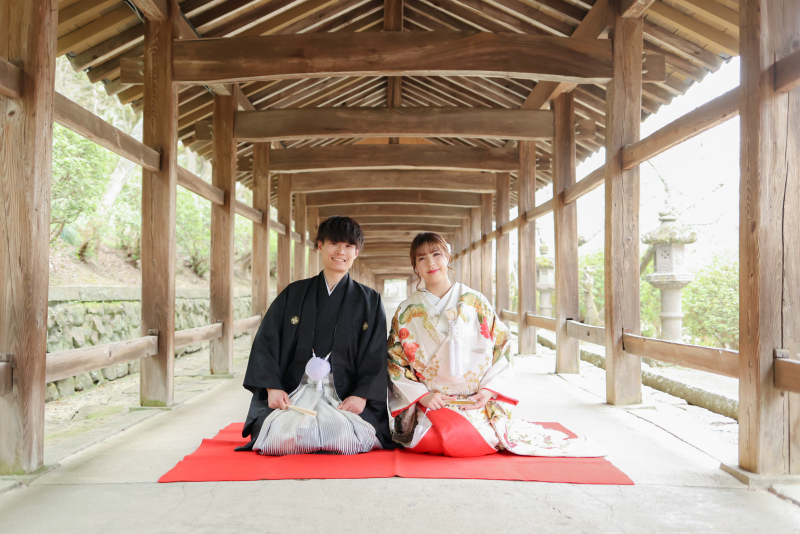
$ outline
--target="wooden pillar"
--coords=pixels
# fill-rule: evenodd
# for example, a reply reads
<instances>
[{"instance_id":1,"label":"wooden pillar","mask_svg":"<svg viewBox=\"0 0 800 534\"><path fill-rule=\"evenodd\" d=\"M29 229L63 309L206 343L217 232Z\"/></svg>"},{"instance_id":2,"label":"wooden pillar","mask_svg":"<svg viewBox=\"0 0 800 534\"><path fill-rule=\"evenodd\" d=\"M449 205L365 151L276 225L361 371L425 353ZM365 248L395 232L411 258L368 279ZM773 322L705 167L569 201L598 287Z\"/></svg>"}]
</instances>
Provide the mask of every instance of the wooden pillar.
<instances>
[{"instance_id":1,"label":"wooden pillar","mask_svg":"<svg viewBox=\"0 0 800 534\"><path fill-rule=\"evenodd\" d=\"M800 283L800 143L800 89L782 93L775 93L772 64L797 49L800 32L800 1L749 0L741 3L740 18L741 67L740 140L740 307L739 466L756 473L767 474L800 473L800 395L777 390L773 381L774 349L787 349L790 358L797 359L800 352Z\"/></svg>"},{"instance_id":2,"label":"wooden pillar","mask_svg":"<svg viewBox=\"0 0 800 534\"><path fill-rule=\"evenodd\" d=\"M407 297L409 297L413 294L416 289L416 284L417 280L413 277L409 277L408 279L407 286Z\"/></svg>"},{"instance_id":3,"label":"wooden pillar","mask_svg":"<svg viewBox=\"0 0 800 534\"><path fill-rule=\"evenodd\" d=\"M605 343L607 387L607 402L617 405L637 404L641 402L641 357L624 353L622 342L623 329L635 334L640 334L639 259L639 167L624 171L622 167L622 148L639 140L641 115L642 19L621 18L620 11L621 0L612 0L614 12L612 67L613 78L607 87L605 210Z\"/></svg>"},{"instance_id":4,"label":"wooden pillar","mask_svg":"<svg viewBox=\"0 0 800 534\"><path fill-rule=\"evenodd\" d=\"M284 225L286 230L285 235L278 235L277 252L277 291L279 295L290 283L291 271L291 230L292 216L291 181L291 174L279 174L278 179L277 202L278 218L278 222Z\"/></svg>"},{"instance_id":5,"label":"wooden pillar","mask_svg":"<svg viewBox=\"0 0 800 534\"><path fill-rule=\"evenodd\" d=\"M159 338L158 354L141 360L140 395L141 406L168 407L173 403L174 375L176 217L177 161L177 129L178 109L177 88L172 81L172 49L176 22L181 13L174 0L168 1L169 19L161 21L145 19L144 54L143 143L161 153L161 169L157 172L143 170L142 189L142 232L141 259L142 271L141 332L143 336L156 330Z\"/></svg>"},{"instance_id":6,"label":"wooden pillar","mask_svg":"<svg viewBox=\"0 0 800 534\"><path fill-rule=\"evenodd\" d=\"M453 266L454 271L452 275L454 282L462 282L462 276L463 254L459 254L459 257L454 261ZM451 250L455 253L460 253L462 248L461 241L461 233L459 228L455 228Z\"/></svg>"},{"instance_id":7,"label":"wooden pillar","mask_svg":"<svg viewBox=\"0 0 800 534\"><path fill-rule=\"evenodd\" d=\"M385 289L385 278L381 277L376 277L375 284L375 290L380 294L383 296Z\"/></svg>"},{"instance_id":8,"label":"wooden pillar","mask_svg":"<svg viewBox=\"0 0 800 534\"><path fill-rule=\"evenodd\" d=\"M301 280L306 278L306 259L308 255L308 248L306 244L307 219L306 206L306 195L303 193L295 193L295 206L294 210L295 222L295 230L301 237L301 242L295 243L294 254L294 280Z\"/></svg>"},{"instance_id":9,"label":"wooden pillar","mask_svg":"<svg viewBox=\"0 0 800 534\"><path fill-rule=\"evenodd\" d=\"M0 0L0 13L10 18L1 21L0 44L3 58L22 66L24 89L20 99L0 97L0 194L3 199L3 215L0 219L0 279L4 282L0 294L0 357L7 361L0 366L11 367L11 389L0 395L0 475L31 473L43 464L45 397L45 367L47 332L49 270L50 188L52 162L52 136L57 8L55 0L31 0L24 2Z\"/></svg>"},{"instance_id":10,"label":"wooden pillar","mask_svg":"<svg viewBox=\"0 0 800 534\"><path fill-rule=\"evenodd\" d=\"M493 195L489 193L482 195L481 206L481 238L484 240L481 246L481 278L480 291L487 298L489 302L493 302L493 277L492 254L492 243L484 239L492 231L493 211Z\"/></svg>"},{"instance_id":11,"label":"wooden pillar","mask_svg":"<svg viewBox=\"0 0 800 534\"><path fill-rule=\"evenodd\" d=\"M574 102L573 93L562 93L554 102L555 126L555 135L552 148L555 244L555 289L556 349L556 373L580 373L579 340L567 335L566 320L579 321L578 243L576 203L564 204L564 189L576 183L576 158Z\"/></svg>"},{"instance_id":12,"label":"wooden pillar","mask_svg":"<svg viewBox=\"0 0 800 534\"><path fill-rule=\"evenodd\" d=\"M481 248L476 249L471 249L470 254L470 286L475 290L480 291L481 285L481 267L482 261ZM471 209L472 214L469 222L470 226L470 246L481 240L481 207L476 207Z\"/></svg>"},{"instance_id":13,"label":"wooden pillar","mask_svg":"<svg viewBox=\"0 0 800 534\"><path fill-rule=\"evenodd\" d=\"M498 312L503 309L511 309L509 264L510 258L510 236L506 234L498 237L496 241L496 258L495 262L496 280L496 296L495 305ZM510 215L510 173L498 173L496 177L497 185L496 228L500 228L509 221Z\"/></svg>"},{"instance_id":14,"label":"wooden pillar","mask_svg":"<svg viewBox=\"0 0 800 534\"><path fill-rule=\"evenodd\" d=\"M224 192L224 205L211 204L211 236L209 277L210 281L210 320L212 324L221 322L223 326L221 337L210 342L210 368L212 376L232 374L233 362L234 260L235 195L236 177L236 142L233 136L234 120L237 109L237 100L235 96L214 95L213 112L213 155L214 161L212 177L212 184ZM234 89L230 93L237 94Z\"/></svg>"},{"instance_id":15,"label":"wooden pillar","mask_svg":"<svg viewBox=\"0 0 800 534\"><path fill-rule=\"evenodd\" d=\"M535 221L525 221L525 212L535 207L535 182L536 146L534 141L519 141L520 170L518 176L519 184L519 215L521 219L518 231L518 276L519 354L531 354L536 352L536 328L527 325L526 316L527 312L536 313L537 308L536 289L536 242Z\"/></svg>"},{"instance_id":16,"label":"wooden pillar","mask_svg":"<svg viewBox=\"0 0 800 534\"><path fill-rule=\"evenodd\" d=\"M461 225L458 230L460 231L461 237L461 247L465 250L462 264L461 275L461 282L468 285L471 285L471 265L472 255L469 249L471 242L470 238L471 230L470 223L468 218L464 218Z\"/></svg>"},{"instance_id":17,"label":"wooden pillar","mask_svg":"<svg viewBox=\"0 0 800 534\"><path fill-rule=\"evenodd\" d=\"M269 174L270 143L253 143L253 207L263 213L262 223L253 223L251 302L251 315L260 315L263 319L269 306L269 297L270 245L270 229L269 225L271 180ZM258 329L252 329L251 334L251 343L255 336Z\"/></svg>"},{"instance_id":18,"label":"wooden pillar","mask_svg":"<svg viewBox=\"0 0 800 534\"><path fill-rule=\"evenodd\" d=\"M313 244L316 237L319 224L319 208L316 206L307 207L308 213L307 223L311 242ZM314 245L314 249L310 249L308 262L308 276L316 276L322 270L318 248Z\"/></svg>"}]
</instances>

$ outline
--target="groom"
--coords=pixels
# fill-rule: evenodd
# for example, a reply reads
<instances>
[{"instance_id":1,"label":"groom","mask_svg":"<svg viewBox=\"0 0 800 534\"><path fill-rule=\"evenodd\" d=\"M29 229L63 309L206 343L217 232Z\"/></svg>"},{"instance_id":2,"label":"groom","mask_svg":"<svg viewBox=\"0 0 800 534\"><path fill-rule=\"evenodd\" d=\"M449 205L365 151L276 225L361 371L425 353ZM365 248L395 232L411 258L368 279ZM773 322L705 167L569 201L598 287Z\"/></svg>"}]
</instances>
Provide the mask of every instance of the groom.
<instances>
[{"instance_id":1,"label":"groom","mask_svg":"<svg viewBox=\"0 0 800 534\"><path fill-rule=\"evenodd\" d=\"M319 226L316 243L324 265L323 271L315 277L290 283L271 304L253 343L243 386L253 394L242 435L252 439L247 445L236 450L251 450L267 416L276 409L285 410L290 403L289 395L300 383L313 350L322 359L329 353L335 389L342 402L338 408L356 414L375 428L376 436L384 448L392 448L387 411L388 376L387 372L386 321L380 293L352 280L348 272L364 244L364 235L358 223L349 217L331 216Z\"/></svg>"}]
</instances>

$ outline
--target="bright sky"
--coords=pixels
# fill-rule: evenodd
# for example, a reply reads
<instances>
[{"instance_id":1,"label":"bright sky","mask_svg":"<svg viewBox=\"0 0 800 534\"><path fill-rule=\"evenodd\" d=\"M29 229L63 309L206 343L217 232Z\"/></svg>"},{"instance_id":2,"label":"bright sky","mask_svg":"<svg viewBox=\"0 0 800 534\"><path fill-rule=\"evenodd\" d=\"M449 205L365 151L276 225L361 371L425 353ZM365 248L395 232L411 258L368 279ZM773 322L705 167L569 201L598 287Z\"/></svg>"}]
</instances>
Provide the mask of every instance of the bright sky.
<instances>
[{"instance_id":1,"label":"bright sky","mask_svg":"<svg viewBox=\"0 0 800 534\"><path fill-rule=\"evenodd\" d=\"M736 258L738 254L739 174L739 121L737 117L665 152L641 166L640 233L644 234L659 225L658 212L664 209L667 197L664 182L669 186L671 203L679 215L678 223L692 226L698 234L697 242L687 246L687 268L692 271L707 263L716 255ZM686 95L675 98L669 106L664 106L642 124L641 133L644 137L695 108L739 85L739 59L734 58L701 82L693 84ZM604 190L602 186L578 200L578 233L589 241L579 249L581 255L603 249ZM553 220L551 215L537 220L541 240L550 247L549 256L553 254ZM577 168L579 180L604 163L604 151L600 151ZM553 196L550 187L537 192L537 205ZM640 244L640 251L644 251L646 246Z\"/></svg>"}]
</instances>

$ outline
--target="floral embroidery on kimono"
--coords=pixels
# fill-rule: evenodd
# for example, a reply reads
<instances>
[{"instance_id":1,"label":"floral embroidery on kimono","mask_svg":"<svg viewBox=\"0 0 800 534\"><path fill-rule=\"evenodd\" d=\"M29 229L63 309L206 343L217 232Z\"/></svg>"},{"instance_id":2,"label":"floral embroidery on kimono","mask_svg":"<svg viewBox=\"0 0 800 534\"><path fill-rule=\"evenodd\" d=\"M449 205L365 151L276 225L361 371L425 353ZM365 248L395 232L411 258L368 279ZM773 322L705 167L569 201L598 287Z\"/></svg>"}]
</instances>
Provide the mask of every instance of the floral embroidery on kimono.
<instances>
[{"instance_id":1,"label":"floral embroidery on kimono","mask_svg":"<svg viewBox=\"0 0 800 534\"><path fill-rule=\"evenodd\" d=\"M428 393L440 393L464 399L484 388L493 392L494 398L481 410L461 410L447 406L472 425L489 446L497 450L505 449L517 454L539 456L601 456L581 438L569 439L563 433L511 417L513 408L518 402L517 386L510 349L510 331L501 321L486 297L463 284L454 283L452 288L440 299L423 290L417 291L400 305L392 321L388 342L390 386L389 407L394 420L393 439L412 450L430 426L418 401ZM424 426L415 433L418 424Z\"/></svg>"}]
</instances>

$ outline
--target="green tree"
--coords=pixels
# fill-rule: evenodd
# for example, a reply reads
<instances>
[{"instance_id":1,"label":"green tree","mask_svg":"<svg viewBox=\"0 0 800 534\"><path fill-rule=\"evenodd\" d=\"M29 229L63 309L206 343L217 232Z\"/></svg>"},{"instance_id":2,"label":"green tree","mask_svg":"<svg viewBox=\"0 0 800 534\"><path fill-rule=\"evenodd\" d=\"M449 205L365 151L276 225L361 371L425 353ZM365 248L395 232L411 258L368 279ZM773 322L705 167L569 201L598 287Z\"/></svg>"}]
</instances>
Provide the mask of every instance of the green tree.
<instances>
[{"instance_id":1,"label":"green tree","mask_svg":"<svg viewBox=\"0 0 800 534\"><path fill-rule=\"evenodd\" d=\"M208 201L189 191L179 187L177 192L176 217L176 244L178 251L183 257L184 264L198 276L202 277L207 271L209 267L210 237L210 227L211 207Z\"/></svg>"},{"instance_id":2,"label":"green tree","mask_svg":"<svg viewBox=\"0 0 800 534\"><path fill-rule=\"evenodd\" d=\"M684 289L682 295L684 318L683 324L684 332L690 336L690 342L697 344L708 345L739 350L739 266L738 261L720 257L715 257L710 264L695 273L695 280Z\"/></svg>"}]
</instances>

